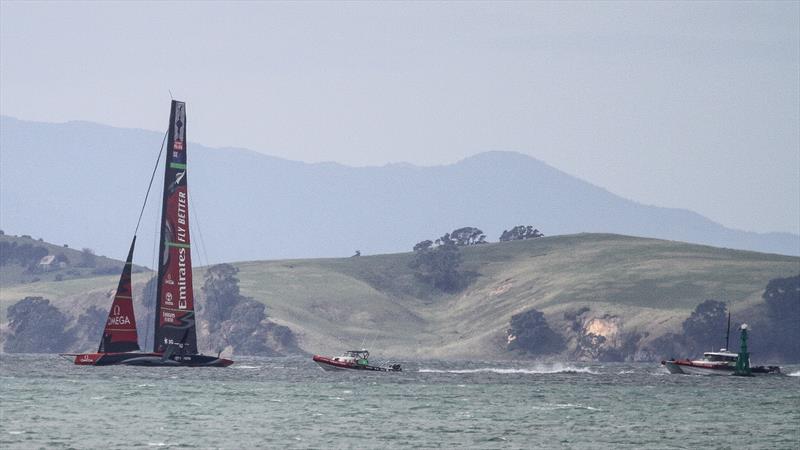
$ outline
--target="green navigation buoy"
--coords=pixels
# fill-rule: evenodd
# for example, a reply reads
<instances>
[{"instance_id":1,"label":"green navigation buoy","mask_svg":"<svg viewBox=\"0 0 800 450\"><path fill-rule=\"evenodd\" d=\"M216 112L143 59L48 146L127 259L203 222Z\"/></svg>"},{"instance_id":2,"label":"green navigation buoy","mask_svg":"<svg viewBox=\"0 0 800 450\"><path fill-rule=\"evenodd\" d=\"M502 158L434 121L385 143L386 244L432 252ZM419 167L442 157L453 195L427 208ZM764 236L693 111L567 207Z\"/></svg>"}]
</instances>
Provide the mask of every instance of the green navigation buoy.
<instances>
[{"instance_id":1,"label":"green navigation buoy","mask_svg":"<svg viewBox=\"0 0 800 450\"><path fill-rule=\"evenodd\" d=\"M749 362L749 353L747 348L748 328L747 324L741 324L741 347L739 352L735 369L733 374L737 376L753 376L751 370Z\"/></svg>"}]
</instances>

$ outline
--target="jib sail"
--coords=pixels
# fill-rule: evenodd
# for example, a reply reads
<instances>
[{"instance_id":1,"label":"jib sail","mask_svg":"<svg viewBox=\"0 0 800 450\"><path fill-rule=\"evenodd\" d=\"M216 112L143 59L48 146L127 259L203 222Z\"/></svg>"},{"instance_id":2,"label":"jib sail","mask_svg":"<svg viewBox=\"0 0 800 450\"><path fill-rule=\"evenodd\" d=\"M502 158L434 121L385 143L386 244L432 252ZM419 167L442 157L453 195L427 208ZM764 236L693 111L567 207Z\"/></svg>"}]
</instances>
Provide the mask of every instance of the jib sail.
<instances>
[{"instance_id":1,"label":"jib sail","mask_svg":"<svg viewBox=\"0 0 800 450\"><path fill-rule=\"evenodd\" d=\"M173 100L171 105L170 120L168 135L163 195L156 306L154 352L163 352L173 347L170 351L185 354L196 354L197 350L190 246L186 157L186 124L185 103Z\"/></svg>"},{"instance_id":2,"label":"jib sail","mask_svg":"<svg viewBox=\"0 0 800 450\"><path fill-rule=\"evenodd\" d=\"M137 331L133 307L131 279L132 260L136 238L134 237L119 282L106 323L101 340L98 353L107 353L139 351Z\"/></svg>"}]
</instances>

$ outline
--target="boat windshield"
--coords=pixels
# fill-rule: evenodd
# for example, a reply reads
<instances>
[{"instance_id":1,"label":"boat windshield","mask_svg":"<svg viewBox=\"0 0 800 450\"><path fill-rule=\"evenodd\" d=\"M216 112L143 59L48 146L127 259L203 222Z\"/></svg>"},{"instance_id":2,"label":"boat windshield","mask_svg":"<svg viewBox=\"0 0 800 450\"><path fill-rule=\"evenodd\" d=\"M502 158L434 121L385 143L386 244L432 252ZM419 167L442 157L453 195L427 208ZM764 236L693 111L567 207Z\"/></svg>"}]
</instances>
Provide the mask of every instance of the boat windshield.
<instances>
[{"instance_id":1,"label":"boat windshield","mask_svg":"<svg viewBox=\"0 0 800 450\"><path fill-rule=\"evenodd\" d=\"M368 359L369 357L369 352L365 350L360 350L362 351L348 351L346 352L346 356L352 357L358 359Z\"/></svg>"},{"instance_id":2,"label":"boat windshield","mask_svg":"<svg viewBox=\"0 0 800 450\"><path fill-rule=\"evenodd\" d=\"M722 354L710 353L705 353L704 355L706 360L714 362L737 362L737 356L735 355Z\"/></svg>"}]
</instances>

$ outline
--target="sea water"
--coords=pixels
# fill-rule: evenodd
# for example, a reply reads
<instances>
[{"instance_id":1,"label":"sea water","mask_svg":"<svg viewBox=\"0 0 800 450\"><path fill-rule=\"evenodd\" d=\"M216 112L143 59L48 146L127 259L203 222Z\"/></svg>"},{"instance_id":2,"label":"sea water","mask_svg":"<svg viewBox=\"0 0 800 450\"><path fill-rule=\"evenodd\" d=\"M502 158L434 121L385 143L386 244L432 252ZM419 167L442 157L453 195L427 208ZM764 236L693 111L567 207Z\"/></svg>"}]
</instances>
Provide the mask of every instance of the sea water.
<instances>
[{"instance_id":1,"label":"sea water","mask_svg":"<svg viewBox=\"0 0 800 450\"><path fill-rule=\"evenodd\" d=\"M95 367L77 366L54 355L4 355L0 357L0 448L306 448L690 448L800 448L800 366L785 367L789 376L747 378L670 375L657 364L539 364L532 362L479 362L405 361L401 373L323 372L308 358L239 358L230 368L193 368Z\"/></svg>"}]
</instances>

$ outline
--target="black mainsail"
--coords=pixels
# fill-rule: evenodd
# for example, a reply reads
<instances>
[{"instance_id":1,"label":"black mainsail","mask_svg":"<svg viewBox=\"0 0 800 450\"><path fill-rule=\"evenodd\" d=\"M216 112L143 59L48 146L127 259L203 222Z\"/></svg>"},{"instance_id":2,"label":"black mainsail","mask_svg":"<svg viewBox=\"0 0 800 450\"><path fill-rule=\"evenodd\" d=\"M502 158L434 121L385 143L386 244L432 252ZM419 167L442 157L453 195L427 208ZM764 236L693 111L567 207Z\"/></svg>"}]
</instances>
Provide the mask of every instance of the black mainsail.
<instances>
[{"instance_id":1,"label":"black mainsail","mask_svg":"<svg viewBox=\"0 0 800 450\"><path fill-rule=\"evenodd\" d=\"M186 119L185 102L172 100L165 167L158 269L155 326L154 352L165 352L169 347L177 348L177 352L183 354L197 354L197 348L189 229L186 144Z\"/></svg>"}]
</instances>

